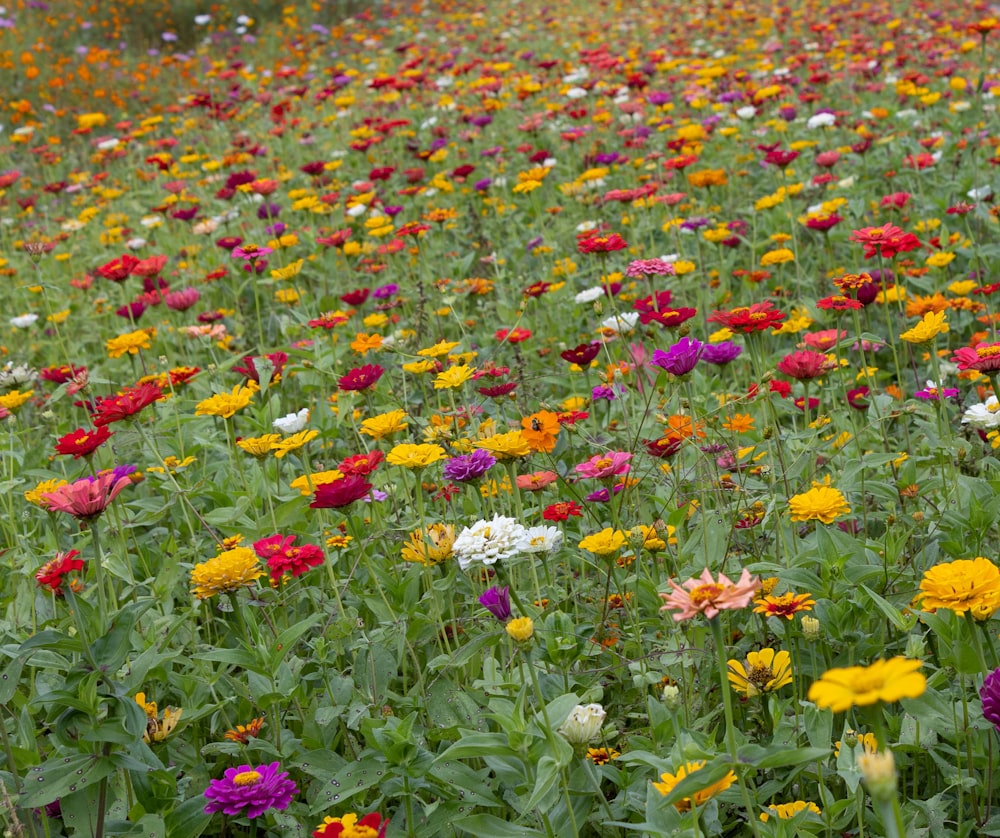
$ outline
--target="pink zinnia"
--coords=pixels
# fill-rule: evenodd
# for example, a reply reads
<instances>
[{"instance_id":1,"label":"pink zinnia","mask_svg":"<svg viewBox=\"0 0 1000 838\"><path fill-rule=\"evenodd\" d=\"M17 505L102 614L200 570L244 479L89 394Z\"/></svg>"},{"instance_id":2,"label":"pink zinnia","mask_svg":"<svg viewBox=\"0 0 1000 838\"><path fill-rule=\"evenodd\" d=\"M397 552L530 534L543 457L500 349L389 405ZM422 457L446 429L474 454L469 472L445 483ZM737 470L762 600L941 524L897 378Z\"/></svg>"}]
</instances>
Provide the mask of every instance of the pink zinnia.
<instances>
[{"instance_id":1,"label":"pink zinnia","mask_svg":"<svg viewBox=\"0 0 1000 838\"><path fill-rule=\"evenodd\" d=\"M131 484L130 474L135 468L131 466L118 466L114 470L102 472L95 477L87 477L65 485L41 496L46 508L51 511L62 511L82 520L90 520L99 517L114 498L127 486Z\"/></svg>"},{"instance_id":2,"label":"pink zinnia","mask_svg":"<svg viewBox=\"0 0 1000 838\"><path fill-rule=\"evenodd\" d=\"M794 351L784 357L777 365L777 369L786 375L799 380L808 380L823 376L830 369L830 363L825 354L809 349Z\"/></svg>"},{"instance_id":3,"label":"pink zinnia","mask_svg":"<svg viewBox=\"0 0 1000 838\"><path fill-rule=\"evenodd\" d=\"M674 275L675 271L672 263L667 262L661 259L648 259L646 260L634 260L627 267L625 272L627 276L634 278L638 278L657 275Z\"/></svg>"},{"instance_id":4,"label":"pink zinnia","mask_svg":"<svg viewBox=\"0 0 1000 838\"><path fill-rule=\"evenodd\" d=\"M576 466L575 470L583 477L601 479L627 473L630 468L629 461L633 455L629 452L616 451L603 454L595 455L585 462Z\"/></svg>"},{"instance_id":5,"label":"pink zinnia","mask_svg":"<svg viewBox=\"0 0 1000 838\"><path fill-rule=\"evenodd\" d=\"M706 567L700 577L691 578L681 586L672 580L668 582L674 590L670 593L659 593L660 598L666 603L659 611L676 611L672 616L675 622L685 621L703 612L710 619L716 616L720 610L734 610L747 607L752 600L756 591L760 589L761 583L759 577L751 577L748 570L744 569L738 581L734 582L720 573L717 581Z\"/></svg>"},{"instance_id":6,"label":"pink zinnia","mask_svg":"<svg viewBox=\"0 0 1000 838\"><path fill-rule=\"evenodd\" d=\"M963 347L954 352L953 359L957 364L960 370L966 370L971 369L979 372L990 373L1000 370L1000 343L983 343L976 344L975 348Z\"/></svg>"},{"instance_id":7,"label":"pink zinnia","mask_svg":"<svg viewBox=\"0 0 1000 838\"><path fill-rule=\"evenodd\" d=\"M296 577L323 563L324 557L322 549L315 545L292 546L297 536L284 536L276 534L267 538L259 540L253 544L254 550L260 558L266 561L273 584L277 584L287 572Z\"/></svg>"}]
</instances>

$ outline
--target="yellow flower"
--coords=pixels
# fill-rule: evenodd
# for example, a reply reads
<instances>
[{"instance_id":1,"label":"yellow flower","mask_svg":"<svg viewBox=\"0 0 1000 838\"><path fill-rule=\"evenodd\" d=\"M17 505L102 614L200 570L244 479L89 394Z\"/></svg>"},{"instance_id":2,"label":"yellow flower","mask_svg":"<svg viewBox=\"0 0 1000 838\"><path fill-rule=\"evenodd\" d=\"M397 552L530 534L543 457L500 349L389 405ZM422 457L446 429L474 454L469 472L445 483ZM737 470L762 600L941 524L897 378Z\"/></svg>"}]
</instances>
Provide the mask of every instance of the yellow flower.
<instances>
[{"instance_id":1,"label":"yellow flower","mask_svg":"<svg viewBox=\"0 0 1000 838\"><path fill-rule=\"evenodd\" d=\"M244 547L237 547L225 551L205 562L195 565L191 572L192 592L197 599L206 599L220 593L232 592L250 585L263 574L256 555L252 549Z\"/></svg>"},{"instance_id":2,"label":"yellow flower","mask_svg":"<svg viewBox=\"0 0 1000 838\"><path fill-rule=\"evenodd\" d=\"M165 740L175 727L183 712L182 708L175 709L169 706L165 709L161 720L158 715L158 710L156 702L147 702L144 691L135 695L135 702L145 711L147 718L147 723L143 738L146 743L159 743Z\"/></svg>"},{"instance_id":3,"label":"yellow flower","mask_svg":"<svg viewBox=\"0 0 1000 838\"><path fill-rule=\"evenodd\" d=\"M47 507L48 503L42 497L58 488L67 484L66 480L56 478L41 481L32 489L25 492L24 497L30 503L43 508Z\"/></svg>"},{"instance_id":4,"label":"yellow flower","mask_svg":"<svg viewBox=\"0 0 1000 838\"><path fill-rule=\"evenodd\" d=\"M404 410L399 409L377 415L363 421L360 427L359 432L379 440L405 429L407 425L407 415Z\"/></svg>"},{"instance_id":5,"label":"yellow flower","mask_svg":"<svg viewBox=\"0 0 1000 838\"><path fill-rule=\"evenodd\" d=\"M304 430L299 432L274 443L271 449L274 453L275 457L280 459L287 454L300 448L312 440L319 436L319 432L315 430Z\"/></svg>"},{"instance_id":6,"label":"yellow flower","mask_svg":"<svg viewBox=\"0 0 1000 838\"><path fill-rule=\"evenodd\" d=\"M470 379L475 372L475 368L466 364L463 364L451 367L437 375L434 381L434 389L449 389L457 387Z\"/></svg>"},{"instance_id":7,"label":"yellow flower","mask_svg":"<svg viewBox=\"0 0 1000 838\"><path fill-rule=\"evenodd\" d=\"M638 525L627 532L629 537L639 544L639 546L652 552L666 549L667 543L660 535L656 526ZM675 528L667 526L668 539L670 538L671 532L669 532ZM676 536L670 540L675 544L677 543ZM637 541L641 538L641 544Z\"/></svg>"},{"instance_id":8,"label":"yellow flower","mask_svg":"<svg viewBox=\"0 0 1000 838\"><path fill-rule=\"evenodd\" d=\"M281 435L276 433L272 433L257 437L248 437L237 440L236 445L246 452L258 459L263 459L268 455L276 443L281 440Z\"/></svg>"},{"instance_id":9,"label":"yellow flower","mask_svg":"<svg viewBox=\"0 0 1000 838\"><path fill-rule=\"evenodd\" d=\"M118 358L127 353L134 355L138 354L139 350L151 348L149 332L141 329L106 340L106 349L110 358Z\"/></svg>"},{"instance_id":10,"label":"yellow flower","mask_svg":"<svg viewBox=\"0 0 1000 838\"><path fill-rule=\"evenodd\" d=\"M955 257L954 253L940 251L933 254L925 259L925 264L932 267L944 267L951 263Z\"/></svg>"},{"instance_id":11,"label":"yellow flower","mask_svg":"<svg viewBox=\"0 0 1000 838\"><path fill-rule=\"evenodd\" d=\"M413 362L402 365L403 371L413 374L421 374L435 370L439 367L436 362L429 359L422 359L419 361Z\"/></svg>"},{"instance_id":12,"label":"yellow flower","mask_svg":"<svg viewBox=\"0 0 1000 838\"><path fill-rule=\"evenodd\" d=\"M507 623L505 628L508 635L515 641L519 643L524 643L531 639L533 635L534 627L533 620L529 617L523 617L514 619Z\"/></svg>"},{"instance_id":13,"label":"yellow flower","mask_svg":"<svg viewBox=\"0 0 1000 838\"><path fill-rule=\"evenodd\" d=\"M200 402L196 407L195 415L208 415L229 419L239 410L249 405L254 392L251 388L236 384L230 393L217 394Z\"/></svg>"},{"instance_id":14,"label":"yellow flower","mask_svg":"<svg viewBox=\"0 0 1000 838\"><path fill-rule=\"evenodd\" d=\"M698 791L691 797L687 797L673 803L676 809L681 812L689 811L693 802L695 806L700 807L709 800L734 784L737 780L736 776L731 770L721 780ZM705 761L700 760L682 764L675 774L665 773L661 775L661 782L652 784L663 796L667 796L683 779L696 773L706 765Z\"/></svg>"},{"instance_id":15,"label":"yellow flower","mask_svg":"<svg viewBox=\"0 0 1000 838\"><path fill-rule=\"evenodd\" d=\"M938 312L928 312L922 317L921 321L912 328L902 333L899 337L904 341L915 344L928 343L940 334L948 332L949 328L946 318L946 312L942 310Z\"/></svg>"},{"instance_id":16,"label":"yellow flower","mask_svg":"<svg viewBox=\"0 0 1000 838\"><path fill-rule=\"evenodd\" d=\"M401 556L405 561L417 563L427 566L441 563L449 558L452 554L452 548L455 538L455 531L453 526L440 523L435 523L424 529L419 529L411 532L409 541L404 543L401 550Z\"/></svg>"},{"instance_id":17,"label":"yellow flower","mask_svg":"<svg viewBox=\"0 0 1000 838\"><path fill-rule=\"evenodd\" d=\"M476 442L474 447L486 450L492 454L499 460L508 460L528 456L531 452L530 446L519 429L501 434L497 434Z\"/></svg>"},{"instance_id":18,"label":"yellow flower","mask_svg":"<svg viewBox=\"0 0 1000 838\"><path fill-rule=\"evenodd\" d=\"M304 259L300 258L283 268L273 269L270 272L271 277L277 280L285 280L290 279L298 275L303 267Z\"/></svg>"},{"instance_id":19,"label":"yellow flower","mask_svg":"<svg viewBox=\"0 0 1000 838\"><path fill-rule=\"evenodd\" d=\"M289 484L291 488L299 490L304 497L313 494L315 487L327 483L333 482L344 477L343 473L335 469L316 472L298 477Z\"/></svg>"},{"instance_id":20,"label":"yellow flower","mask_svg":"<svg viewBox=\"0 0 1000 838\"><path fill-rule=\"evenodd\" d=\"M0 395L0 406L12 412L16 410L28 401L34 394L33 390L22 392L16 390L5 394Z\"/></svg>"},{"instance_id":21,"label":"yellow flower","mask_svg":"<svg viewBox=\"0 0 1000 838\"><path fill-rule=\"evenodd\" d=\"M767 807L767 811L760 814L760 821L767 822L771 816L775 816L781 819L791 819L803 811L808 811L818 815L823 815L821 810L814 802L799 801L795 801L790 803L770 805Z\"/></svg>"},{"instance_id":22,"label":"yellow flower","mask_svg":"<svg viewBox=\"0 0 1000 838\"><path fill-rule=\"evenodd\" d=\"M794 261L795 257L793 251L787 248L780 248L766 253L760 258L760 265L763 267Z\"/></svg>"},{"instance_id":23,"label":"yellow flower","mask_svg":"<svg viewBox=\"0 0 1000 838\"><path fill-rule=\"evenodd\" d=\"M881 701L894 702L904 698L917 698L926 691L926 678L919 672L922 662L898 656L888 660L875 660L869 667L855 666L828 670L822 677L811 685L807 698L822 709L829 709L836 714L854 707L868 706Z\"/></svg>"},{"instance_id":24,"label":"yellow flower","mask_svg":"<svg viewBox=\"0 0 1000 838\"><path fill-rule=\"evenodd\" d=\"M582 549L600 556L607 556L615 554L625 545L627 538L626 532L608 527L597 533L588 536L579 542L578 547Z\"/></svg>"},{"instance_id":25,"label":"yellow flower","mask_svg":"<svg viewBox=\"0 0 1000 838\"><path fill-rule=\"evenodd\" d=\"M446 456L446 450L437 444L419 444L404 443L394 446L385 459L387 463L410 469L422 469L440 460Z\"/></svg>"},{"instance_id":26,"label":"yellow flower","mask_svg":"<svg viewBox=\"0 0 1000 838\"><path fill-rule=\"evenodd\" d=\"M839 516L850 513L851 509L843 495L839 490L815 482L813 488L806 492L794 496L789 499L789 507L792 521L803 521L818 520L825 524L830 524Z\"/></svg>"},{"instance_id":27,"label":"yellow flower","mask_svg":"<svg viewBox=\"0 0 1000 838\"><path fill-rule=\"evenodd\" d=\"M961 616L970 611L977 620L988 620L1000 607L1000 569L989 558L977 557L970 560L958 560L936 565L925 572L921 581L919 600L923 610L948 609Z\"/></svg>"},{"instance_id":28,"label":"yellow flower","mask_svg":"<svg viewBox=\"0 0 1000 838\"><path fill-rule=\"evenodd\" d=\"M440 341L430 347L418 351L416 355L427 358L432 358L441 357L449 354L453 349L459 345L458 341L452 342L444 341Z\"/></svg>"},{"instance_id":29,"label":"yellow flower","mask_svg":"<svg viewBox=\"0 0 1000 838\"><path fill-rule=\"evenodd\" d=\"M764 648L759 651L748 653L745 663L734 659L728 661L729 670L728 679L734 690L749 698L764 693L774 691L792 682L792 670L789 652L782 650L777 652L772 648Z\"/></svg>"}]
</instances>

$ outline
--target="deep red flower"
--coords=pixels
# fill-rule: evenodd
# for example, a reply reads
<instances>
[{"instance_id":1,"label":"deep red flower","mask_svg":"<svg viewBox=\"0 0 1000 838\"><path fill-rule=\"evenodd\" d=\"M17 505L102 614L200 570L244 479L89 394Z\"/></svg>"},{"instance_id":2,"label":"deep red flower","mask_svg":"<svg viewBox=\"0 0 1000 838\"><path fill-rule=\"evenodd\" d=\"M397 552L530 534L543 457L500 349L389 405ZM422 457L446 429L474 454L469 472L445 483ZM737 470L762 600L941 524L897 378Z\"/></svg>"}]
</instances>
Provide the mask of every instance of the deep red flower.
<instances>
[{"instance_id":1,"label":"deep red flower","mask_svg":"<svg viewBox=\"0 0 1000 838\"><path fill-rule=\"evenodd\" d=\"M759 302L747 307L740 307L727 311L715 311L707 318L707 322L715 322L733 331L748 334L758 331L762 331L770 327L775 327L785 318L785 314L774 309L773 304L769 301Z\"/></svg>"},{"instance_id":2,"label":"deep red flower","mask_svg":"<svg viewBox=\"0 0 1000 838\"><path fill-rule=\"evenodd\" d=\"M577 422L587 419L589 416L589 412L579 411L563 411L556 414L558 423L561 425L573 425Z\"/></svg>"},{"instance_id":3,"label":"deep red flower","mask_svg":"<svg viewBox=\"0 0 1000 838\"><path fill-rule=\"evenodd\" d=\"M490 387L481 387L476 389L480 394L489 398L499 399L508 395L514 391L518 386L517 382L513 381Z\"/></svg>"},{"instance_id":4,"label":"deep red flower","mask_svg":"<svg viewBox=\"0 0 1000 838\"><path fill-rule=\"evenodd\" d=\"M857 388L849 389L846 394L848 404L853 408L860 410L866 410L869 405L868 397L870 393L870 389L866 386L861 386Z\"/></svg>"},{"instance_id":5,"label":"deep red flower","mask_svg":"<svg viewBox=\"0 0 1000 838\"><path fill-rule=\"evenodd\" d=\"M243 365L232 367L233 371L241 374L248 379L260 384L260 371L256 368L255 360L266 358L273 366L270 382L274 383L280 380L289 355L280 351L261 356L244 356Z\"/></svg>"},{"instance_id":6,"label":"deep red flower","mask_svg":"<svg viewBox=\"0 0 1000 838\"><path fill-rule=\"evenodd\" d=\"M570 517L577 517L583 514L582 508L576 501L570 501L566 502L558 502L550 505L543 510L543 519L555 522L565 521Z\"/></svg>"},{"instance_id":7,"label":"deep red flower","mask_svg":"<svg viewBox=\"0 0 1000 838\"><path fill-rule=\"evenodd\" d=\"M583 254L600 253L607 253L626 249L628 246L627 242L617 233L612 233L607 235L589 236L578 241L578 251Z\"/></svg>"},{"instance_id":8,"label":"deep red flower","mask_svg":"<svg viewBox=\"0 0 1000 838\"><path fill-rule=\"evenodd\" d=\"M830 310L840 312L860 309L864 307L863 303L857 300L841 295L833 295L816 301L817 307L823 310Z\"/></svg>"},{"instance_id":9,"label":"deep red flower","mask_svg":"<svg viewBox=\"0 0 1000 838\"><path fill-rule=\"evenodd\" d=\"M782 398L786 398L791 395L791 383L778 379L772 379L769 385L769 392L777 393Z\"/></svg>"},{"instance_id":10,"label":"deep red flower","mask_svg":"<svg viewBox=\"0 0 1000 838\"><path fill-rule=\"evenodd\" d=\"M346 293L340 296L340 300L346 304L352 306L362 305L368 298L371 292L370 288L361 288Z\"/></svg>"},{"instance_id":11,"label":"deep red flower","mask_svg":"<svg viewBox=\"0 0 1000 838\"><path fill-rule=\"evenodd\" d=\"M339 389L345 391L363 391L373 387L386 371L381 366L368 364L361 367L352 369L338 380Z\"/></svg>"},{"instance_id":12,"label":"deep red flower","mask_svg":"<svg viewBox=\"0 0 1000 838\"><path fill-rule=\"evenodd\" d=\"M600 351L602 345L598 342L592 342L579 345L572 349L565 350L560 353L560 357L564 360L568 362L582 367L587 365L596 358Z\"/></svg>"},{"instance_id":13,"label":"deep red flower","mask_svg":"<svg viewBox=\"0 0 1000 838\"><path fill-rule=\"evenodd\" d=\"M357 821L350 834L355 834L355 827L367 827L376 832L376 838L384 838L389 821L383 821L379 813L370 813ZM326 823L312 833L313 838L340 838L344 831L343 823Z\"/></svg>"},{"instance_id":14,"label":"deep red flower","mask_svg":"<svg viewBox=\"0 0 1000 838\"><path fill-rule=\"evenodd\" d=\"M672 292L669 290L662 290L633 301L633 309L641 312L645 312L666 309L670 306L672 299Z\"/></svg>"},{"instance_id":15,"label":"deep red flower","mask_svg":"<svg viewBox=\"0 0 1000 838\"><path fill-rule=\"evenodd\" d=\"M105 426L114 422L129 418L137 414L147 406L164 398L164 394L158 384L150 382L145 382L130 388L126 388L116 396L98 399L96 407L92 414L95 426Z\"/></svg>"},{"instance_id":16,"label":"deep red flower","mask_svg":"<svg viewBox=\"0 0 1000 838\"><path fill-rule=\"evenodd\" d=\"M316 486L314 499L310 506L312 508L340 508L348 505L367 496L373 487L360 475L348 475L343 478Z\"/></svg>"},{"instance_id":17,"label":"deep red flower","mask_svg":"<svg viewBox=\"0 0 1000 838\"><path fill-rule=\"evenodd\" d=\"M63 455L71 455L76 459L90 455L113 435L105 425L92 430L81 428L63 436L56 442L55 448L57 453Z\"/></svg>"},{"instance_id":18,"label":"deep red flower","mask_svg":"<svg viewBox=\"0 0 1000 838\"><path fill-rule=\"evenodd\" d=\"M129 254L123 254L123 255L101 266L97 269L97 273L104 278L108 279L115 282L122 282L131 274L135 266L141 263L139 259Z\"/></svg>"},{"instance_id":19,"label":"deep red flower","mask_svg":"<svg viewBox=\"0 0 1000 838\"><path fill-rule=\"evenodd\" d=\"M326 246L331 246L341 248L352 235L352 231L349 227L335 231L326 237L317 237L317 243Z\"/></svg>"},{"instance_id":20,"label":"deep red flower","mask_svg":"<svg viewBox=\"0 0 1000 838\"><path fill-rule=\"evenodd\" d=\"M829 215L820 217L807 218L805 225L808 229L824 232L828 231L844 220L843 217L834 213Z\"/></svg>"},{"instance_id":21,"label":"deep red flower","mask_svg":"<svg viewBox=\"0 0 1000 838\"><path fill-rule=\"evenodd\" d=\"M64 596L63 586L67 575L83 568L84 564L82 559L76 558L81 554L76 549L68 552L58 552L55 557L40 568L36 573L35 577L38 586L46 588L56 596Z\"/></svg>"},{"instance_id":22,"label":"deep red flower","mask_svg":"<svg viewBox=\"0 0 1000 838\"><path fill-rule=\"evenodd\" d=\"M668 458L679 451L683 443L683 439L676 435L669 435L653 440L644 440L643 443L646 449L647 453L654 457L661 458Z\"/></svg>"},{"instance_id":23,"label":"deep red flower","mask_svg":"<svg viewBox=\"0 0 1000 838\"><path fill-rule=\"evenodd\" d=\"M795 151L787 151L779 149L774 149L767 152L764 159L765 163L777 166L783 169L789 165L799 156L799 152Z\"/></svg>"},{"instance_id":24,"label":"deep red flower","mask_svg":"<svg viewBox=\"0 0 1000 838\"><path fill-rule=\"evenodd\" d=\"M63 365L61 366L44 368L39 371L40 378L46 381L57 384L62 384L72 380L81 373L86 371L86 367L78 367L71 365Z\"/></svg>"},{"instance_id":25,"label":"deep red flower","mask_svg":"<svg viewBox=\"0 0 1000 838\"><path fill-rule=\"evenodd\" d=\"M813 413L820 404L819 398L809 397L809 407L810 413ZM800 410L804 410L805 402L805 396L800 396L794 400L794 406Z\"/></svg>"},{"instance_id":26,"label":"deep red flower","mask_svg":"<svg viewBox=\"0 0 1000 838\"><path fill-rule=\"evenodd\" d=\"M357 454L344 458L336 468L345 475L351 475L366 476L373 473L378 467L384 459L384 453L377 449L367 453Z\"/></svg>"},{"instance_id":27,"label":"deep red flower","mask_svg":"<svg viewBox=\"0 0 1000 838\"><path fill-rule=\"evenodd\" d=\"M278 583L287 572L294 577L298 577L310 569L324 563L324 554L320 547L313 545L292 546L296 536L284 536L277 534L254 542L253 547L258 556L266 562L273 584Z\"/></svg>"}]
</instances>

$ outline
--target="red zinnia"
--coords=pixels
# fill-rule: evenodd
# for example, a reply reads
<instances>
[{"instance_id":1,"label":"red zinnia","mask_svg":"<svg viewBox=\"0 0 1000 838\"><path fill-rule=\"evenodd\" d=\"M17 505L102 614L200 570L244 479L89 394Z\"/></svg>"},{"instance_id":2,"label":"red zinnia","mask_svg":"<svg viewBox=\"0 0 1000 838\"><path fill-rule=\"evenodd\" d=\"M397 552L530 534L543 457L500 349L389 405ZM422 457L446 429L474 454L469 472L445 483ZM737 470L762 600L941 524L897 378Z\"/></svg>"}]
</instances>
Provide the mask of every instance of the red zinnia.
<instances>
[{"instance_id":1,"label":"red zinnia","mask_svg":"<svg viewBox=\"0 0 1000 838\"><path fill-rule=\"evenodd\" d=\"M351 830L350 835L363 834L368 834L367 829L375 832L377 838L384 838L389 821L383 821L379 813L370 813L358 820L353 825L349 826ZM345 825L338 821L324 823L312 833L313 838L341 838L345 831ZM361 833L358 827L367 827L366 833Z\"/></svg>"},{"instance_id":2,"label":"red zinnia","mask_svg":"<svg viewBox=\"0 0 1000 838\"><path fill-rule=\"evenodd\" d=\"M97 273L101 276L115 282L122 282L130 275L135 267L140 263L139 259L128 254L123 255L101 266L97 269Z\"/></svg>"},{"instance_id":3,"label":"red zinnia","mask_svg":"<svg viewBox=\"0 0 1000 838\"><path fill-rule=\"evenodd\" d=\"M581 506L575 501L559 502L549 505L543 512L543 519L556 522L564 521L571 517L582 516L583 512Z\"/></svg>"},{"instance_id":4,"label":"red zinnia","mask_svg":"<svg viewBox=\"0 0 1000 838\"><path fill-rule=\"evenodd\" d=\"M255 360L266 359L271 362L273 368L270 379L271 383L279 381L288 359L287 354L280 351L261 356L244 356L243 366L233 366L233 371L241 374L248 379L260 384L260 371L256 368Z\"/></svg>"},{"instance_id":5,"label":"red zinnia","mask_svg":"<svg viewBox=\"0 0 1000 838\"><path fill-rule=\"evenodd\" d=\"M618 234L612 233L608 235L591 236L581 239L578 243L578 251L583 254L598 253L607 253L622 250L628 247L627 242Z\"/></svg>"},{"instance_id":6,"label":"red zinnia","mask_svg":"<svg viewBox=\"0 0 1000 838\"><path fill-rule=\"evenodd\" d=\"M371 388L375 385L385 372L384 368L377 365L365 365L361 367L352 369L338 380L339 389L345 391L363 391Z\"/></svg>"},{"instance_id":7,"label":"red zinnia","mask_svg":"<svg viewBox=\"0 0 1000 838\"><path fill-rule=\"evenodd\" d=\"M316 486L314 499L310 506L312 508L340 508L348 505L367 496L372 488L372 484L368 483L362 475L348 475L343 478Z\"/></svg>"},{"instance_id":8,"label":"red zinnia","mask_svg":"<svg viewBox=\"0 0 1000 838\"><path fill-rule=\"evenodd\" d=\"M384 459L384 454L378 450L374 450L368 453L364 453L351 456L344 458L336 468L345 475L349 475L366 476L374 472Z\"/></svg>"},{"instance_id":9,"label":"red zinnia","mask_svg":"<svg viewBox=\"0 0 1000 838\"><path fill-rule=\"evenodd\" d=\"M564 360L568 362L582 367L587 365L596 358L599 353L601 348L601 344L596 342L585 344L581 344L572 349L565 350L560 353L560 357Z\"/></svg>"},{"instance_id":10,"label":"red zinnia","mask_svg":"<svg viewBox=\"0 0 1000 838\"><path fill-rule=\"evenodd\" d=\"M145 382L130 388L126 388L117 396L99 399L95 410L92 414L95 426L100 427L129 418L137 414L147 406L165 397L158 384L150 382Z\"/></svg>"},{"instance_id":11,"label":"red zinnia","mask_svg":"<svg viewBox=\"0 0 1000 838\"><path fill-rule=\"evenodd\" d=\"M56 442L56 453L64 455L71 455L76 459L90 455L113 435L105 425L92 430L81 428L63 436Z\"/></svg>"},{"instance_id":12,"label":"red zinnia","mask_svg":"<svg viewBox=\"0 0 1000 838\"><path fill-rule=\"evenodd\" d=\"M671 456L679 451L683 443L683 439L675 435L669 435L653 440L644 440L643 443L649 455L659 458L666 458Z\"/></svg>"},{"instance_id":13,"label":"red zinnia","mask_svg":"<svg viewBox=\"0 0 1000 838\"><path fill-rule=\"evenodd\" d=\"M864 258L868 259L878 254L887 259L892 258L898 253L914 250L920 247L920 241L911 233L907 233L894 225L889 224L879 227L868 227L853 231L849 237L850 241L864 244Z\"/></svg>"},{"instance_id":14,"label":"red zinnia","mask_svg":"<svg viewBox=\"0 0 1000 838\"><path fill-rule=\"evenodd\" d=\"M274 585L288 572L294 577L300 576L311 568L323 564L324 554L320 547L313 545L292 546L296 536L284 536L277 534L253 543L253 547L258 556L266 562Z\"/></svg>"},{"instance_id":15,"label":"red zinnia","mask_svg":"<svg viewBox=\"0 0 1000 838\"><path fill-rule=\"evenodd\" d=\"M793 352L783 358L777 365L777 369L786 375L799 380L808 380L820 377L828 371L830 364L825 354L807 349Z\"/></svg>"},{"instance_id":16,"label":"red zinnia","mask_svg":"<svg viewBox=\"0 0 1000 838\"><path fill-rule=\"evenodd\" d=\"M640 314L640 322L644 325L654 322L666 327L676 327L695 316L697 312L696 308L684 307L678 309L668 308L656 311L645 311Z\"/></svg>"},{"instance_id":17,"label":"red zinnia","mask_svg":"<svg viewBox=\"0 0 1000 838\"><path fill-rule=\"evenodd\" d=\"M505 329L496 330L495 334L495 338L500 341L505 341L512 344L520 343L528 339L532 336L532 332L527 329L517 327L511 330Z\"/></svg>"},{"instance_id":18,"label":"red zinnia","mask_svg":"<svg viewBox=\"0 0 1000 838\"><path fill-rule=\"evenodd\" d=\"M773 305L769 300L759 303L755 303L748 307L740 307L727 311L715 311L707 318L707 322L716 322L733 331L748 334L776 326L785 318L785 314L774 309Z\"/></svg>"},{"instance_id":19,"label":"red zinnia","mask_svg":"<svg viewBox=\"0 0 1000 838\"><path fill-rule=\"evenodd\" d=\"M490 387L482 387L476 389L480 394L489 398L497 399L505 397L514 391L519 386L517 382L513 381Z\"/></svg>"},{"instance_id":20,"label":"red zinnia","mask_svg":"<svg viewBox=\"0 0 1000 838\"><path fill-rule=\"evenodd\" d=\"M816 301L817 307L823 310L830 310L839 312L860 309L864 307L863 303L852 298L841 295L833 295Z\"/></svg>"},{"instance_id":21,"label":"red zinnia","mask_svg":"<svg viewBox=\"0 0 1000 838\"><path fill-rule=\"evenodd\" d=\"M55 558L43 565L36 573L35 577L38 586L47 588L56 596L64 596L63 585L67 575L84 567L83 559L76 558L81 554L76 549L68 552L58 552Z\"/></svg>"}]
</instances>

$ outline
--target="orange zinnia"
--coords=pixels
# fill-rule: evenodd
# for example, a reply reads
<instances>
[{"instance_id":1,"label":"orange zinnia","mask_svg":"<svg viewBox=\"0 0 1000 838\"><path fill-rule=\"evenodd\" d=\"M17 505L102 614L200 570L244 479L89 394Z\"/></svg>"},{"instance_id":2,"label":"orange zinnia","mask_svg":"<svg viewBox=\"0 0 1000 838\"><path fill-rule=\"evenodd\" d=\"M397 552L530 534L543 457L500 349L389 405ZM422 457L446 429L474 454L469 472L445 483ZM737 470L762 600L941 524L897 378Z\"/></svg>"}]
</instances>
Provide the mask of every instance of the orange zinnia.
<instances>
[{"instance_id":1,"label":"orange zinnia","mask_svg":"<svg viewBox=\"0 0 1000 838\"><path fill-rule=\"evenodd\" d=\"M528 443L532 451L549 453L554 450L560 427L557 413L542 410L522 419L522 436Z\"/></svg>"}]
</instances>

